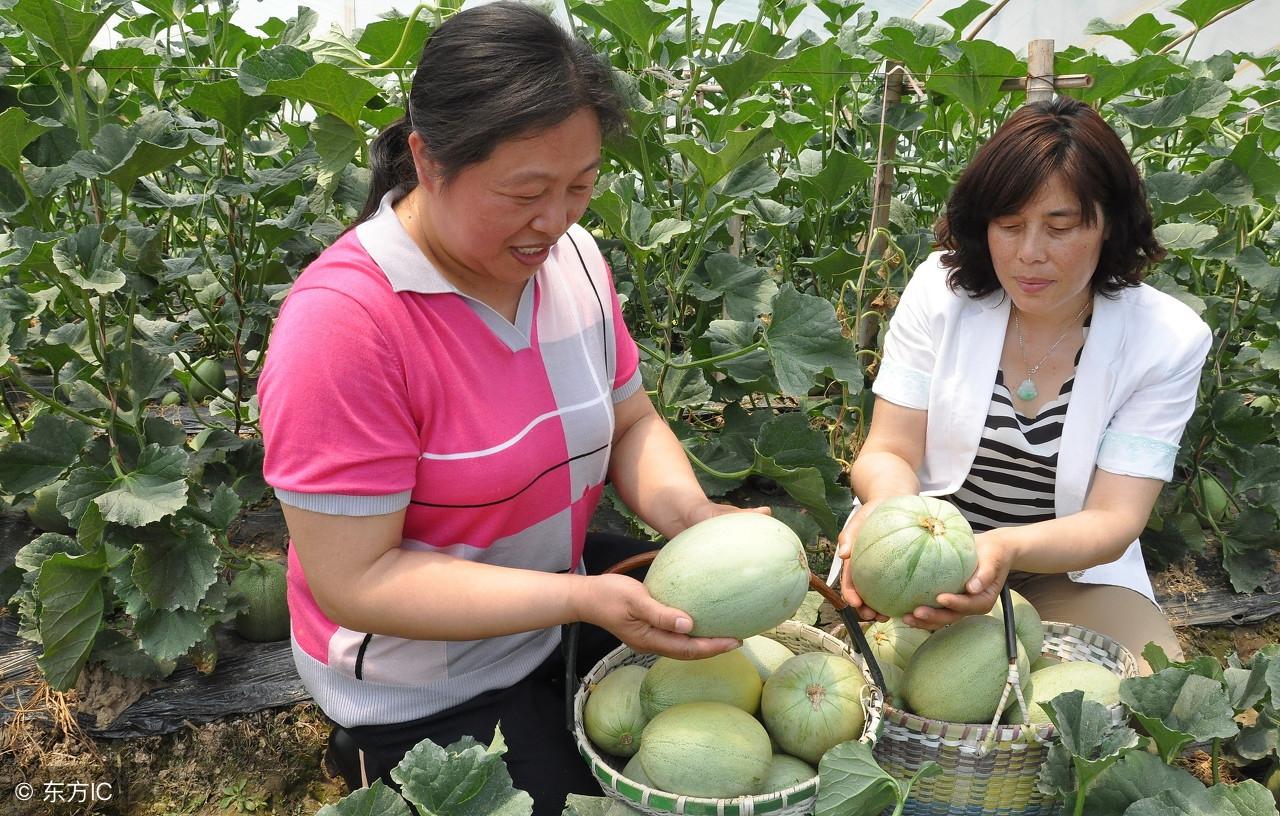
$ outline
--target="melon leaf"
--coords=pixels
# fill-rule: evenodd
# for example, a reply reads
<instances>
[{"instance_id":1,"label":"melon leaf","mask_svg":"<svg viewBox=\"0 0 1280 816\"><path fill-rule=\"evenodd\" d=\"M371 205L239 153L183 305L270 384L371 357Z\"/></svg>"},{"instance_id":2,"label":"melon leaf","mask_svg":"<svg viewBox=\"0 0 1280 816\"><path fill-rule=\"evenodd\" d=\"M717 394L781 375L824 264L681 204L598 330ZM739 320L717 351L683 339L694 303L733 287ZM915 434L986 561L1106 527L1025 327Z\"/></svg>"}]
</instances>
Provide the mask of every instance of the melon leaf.
<instances>
[{"instance_id":1,"label":"melon leaf","mask_svg":"<svg viewBox=\"0 0 1280 816\"><path fill-rule=\"evenodd\" d=\"M419 742L391 772L392 779L401 785L403 796L421 812L441 816L531 816L533 805L532 799L526 792L515 789L502 756L506 748L500 732L495 732L493 747L488 747L467 736L444 749L429 739Z\"/></svg>"},{"instance_id":2,"label":"melon leaf","mask_svg":"<svg viewBox=\"0 0 1280 816\"><path fill-rule=\"evenodd\" d=\"M1233 711L1225 688L1221 682L1176 668L1169 668L1149 677L1131 678L1121 681L1120 700L1129 707L1147 732L1155 741L1161 756L1167 762L1171 762L1184 747L1191 742L1234 737L1239 728L1233 719Z\"/></svg>"},{"instance_id":3,"label":"melon leaf","mask_svg":"<svg viewBox=\"0 0 1280 816\"><path fill-rule=\"evenodd\" d=\"M318 812L316 816L413 816L410 807L404 799L380 780L375 780L370 787L359 789L344 797L335 805L327 805Z\"/></svg>"},{"instance_id":4,"label":"melon leaf","mask_svg":"<svg viewBox=\"0 0 1280 816\"><path fill-rule=\"evenodd\" d=\"M942 769L934 762L925 762L909 781L899 782L877 765L869 745L856 741L848 741L832 748L824 754L819 764L819 791L815 808L815 816L859 816L878 813L893 806L893 816L901 814L911 788L917 781L937 775Z\"/></svg>"},{"instance_id":5,"label":"melon leaf","mask_svg":"<svg viewBox=\"0 0 1280 816\"><path fill-rule=\"evenodd\" d=\"M1107 707L1084 698L1084 693L1077 690L1058 695L1045 706L1045 711L1059 731L1061 740L1053 745L1039 778L1039 787L1042 792L1062 795L1065 799L1075 798L1074 813L1082 814L1084 799L1093 781L1139 742L1138 734L1130 728L1113 724Z\"/></svg>"}]
</instances>

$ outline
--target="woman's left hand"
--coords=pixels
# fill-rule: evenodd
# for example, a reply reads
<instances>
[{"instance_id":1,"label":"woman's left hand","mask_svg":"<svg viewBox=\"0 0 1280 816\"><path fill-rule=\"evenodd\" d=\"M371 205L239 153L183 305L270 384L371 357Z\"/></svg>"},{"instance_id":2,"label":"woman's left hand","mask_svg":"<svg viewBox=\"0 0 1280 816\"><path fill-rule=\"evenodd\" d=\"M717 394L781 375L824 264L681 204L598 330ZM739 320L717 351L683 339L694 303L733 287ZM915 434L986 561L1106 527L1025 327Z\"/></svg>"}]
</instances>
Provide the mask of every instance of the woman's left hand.
<instances>
[{"instance_id":1,"label":"woman's left hand","mask_svg":"<svg viewBox=\"0 0 1280 816\"><path fill-rule=\"evenodd\" d=\"M985 614L991 610L998 599L1014 560L1014 548L1007 536L1009 531L998 529L975 535L975 542L978 558L976 569L966 585L964 593L942 593L935 598L941 608L920 606L903 618L904 622L913 627L935 630L955 622L965 616Z\"/></svg>"},{"instance_id":2,"label":"woman's left hand","mask_svg":"<svg viewBox=\"0 0 1280 816\"><path fill-rule=\"evenodd\" d=\"M694 506L683 514L686 528L700 522L716 516L741 512L752 512L765 515L771 515L771 508L767 506L740 508L735 506L707 501Z\"/></svg>"}]
</instances>

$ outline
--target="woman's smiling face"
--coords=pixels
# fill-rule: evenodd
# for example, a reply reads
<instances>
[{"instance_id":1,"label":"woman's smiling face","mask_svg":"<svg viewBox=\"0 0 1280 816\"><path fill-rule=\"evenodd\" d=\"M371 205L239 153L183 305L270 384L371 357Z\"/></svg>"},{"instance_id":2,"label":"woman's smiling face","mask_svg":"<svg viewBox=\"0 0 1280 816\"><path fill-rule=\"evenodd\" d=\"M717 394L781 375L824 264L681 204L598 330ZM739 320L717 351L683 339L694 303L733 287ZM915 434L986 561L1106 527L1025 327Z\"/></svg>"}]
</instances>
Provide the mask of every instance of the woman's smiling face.
<instances>
[{"instance_id":1,"label":"woman's smiling face","mask_svg":"<svg viewBox=\"0 0 1280 816\"><path fill-rule=\"evenodd\" d=\"M485 160L465 167L446 184L421 155L419 140L415 140L424 221L422 228L431 256L446 277L465 290L480 287L502 289L524 286L547 258L549 250L585 212L590 201L600 161L601 137L596 113L584 107L559 124L530 136L501 142Z\"/></svg>"},{"instance_id":2,"label":"woman's smiling face","mask_svg":"<svg viewBox=\"0 0 1280 816\"><path fill-rule=\"evenodd\" d=\"M1103 215L1097 209L1092 223L1086 223L1079 200L1058 174L1049 177L1033 198L1015 213L995 217L987 225L988 248L997 279L1019 310L1028 315L1053 318L1076 313L1091 294L1091 281L1097 267L1106 231Z\"/></svg>"}]
</instances>

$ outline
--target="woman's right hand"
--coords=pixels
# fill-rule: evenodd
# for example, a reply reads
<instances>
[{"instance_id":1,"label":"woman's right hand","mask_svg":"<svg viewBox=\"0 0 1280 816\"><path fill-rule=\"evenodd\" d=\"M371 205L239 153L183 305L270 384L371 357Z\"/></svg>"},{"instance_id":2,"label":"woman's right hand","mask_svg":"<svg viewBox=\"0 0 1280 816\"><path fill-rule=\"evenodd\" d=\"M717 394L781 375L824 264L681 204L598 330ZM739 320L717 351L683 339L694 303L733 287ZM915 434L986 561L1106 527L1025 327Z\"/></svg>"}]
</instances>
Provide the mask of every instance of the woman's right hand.
<instances>
[{"instance_id":1,"label":"woman's right hand","mask_svg":"<svg viewBox=\"0 0 1280 816\"><path fill-rule=\"evenodd\" d=\"M879 503L878 499L861 505L838 535L836 555L843 561L840 574L840 589L843 598L863 621L884 621L889 619L865 604L851 582L848 563L853 551L858 532L870 514Z\"/></svg>"},{"instance_id":2,"label":"woman's right hand","mask_svg":"<svg viewBox=\"0 0 1280 816\"><path fill-rule=\"evenodd\" d=\"M629 576L618 574L583 576L579 588L577 606L580 620L600 626L615 635L623 643L638 653L651 653L684 660L707 658L740 647L742 642L734 638L695 637L688 634L694 626L690 616L679 610L662 604L651 597L643 583Z\"/></svg>"}]
</instances>

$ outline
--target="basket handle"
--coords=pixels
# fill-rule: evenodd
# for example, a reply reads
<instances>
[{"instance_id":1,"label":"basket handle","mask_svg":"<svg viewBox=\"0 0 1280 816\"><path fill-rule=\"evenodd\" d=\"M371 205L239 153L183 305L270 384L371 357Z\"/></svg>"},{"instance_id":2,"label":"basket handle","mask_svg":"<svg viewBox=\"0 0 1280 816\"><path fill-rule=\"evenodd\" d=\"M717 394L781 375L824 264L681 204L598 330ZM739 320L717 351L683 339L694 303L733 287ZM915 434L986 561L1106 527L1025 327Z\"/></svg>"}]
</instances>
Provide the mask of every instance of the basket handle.
<instances>
[{"instance_id":1,"label":"basket handle","mask_svg":"<svg viewBox=\"0 0 1280 816\"><path fill-rule=\"evenodd\" d=\"M809 572L809 586L829 602L841 617L852 641L855 650L866 662L873 681L882 694L887 694L887 688L881 671L869 647L857 616L841 596L816 575ZM581 681L576 671L579 635L579 624L575 622L568 625L568 632L562 642L565 666L566 724L570 731L574 730L573 700ZM609 567L602 574L625 573L650 564L658 553L657 549L629 557ZM1007 623L1007 632L1013 632L1011 618ZM1016 656L1016 642L1012 653Z\"/></svg>"}]
</instances>

